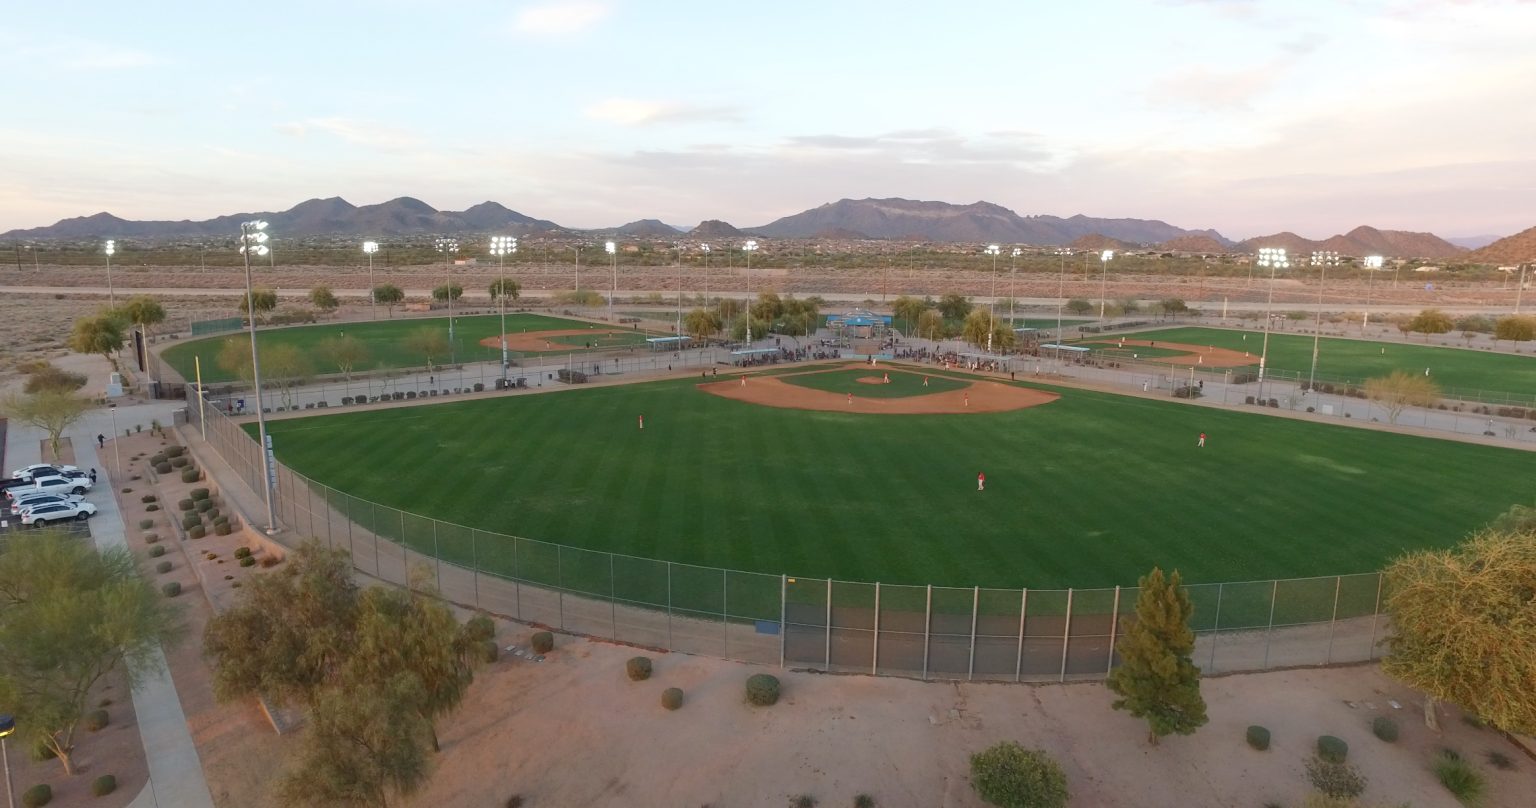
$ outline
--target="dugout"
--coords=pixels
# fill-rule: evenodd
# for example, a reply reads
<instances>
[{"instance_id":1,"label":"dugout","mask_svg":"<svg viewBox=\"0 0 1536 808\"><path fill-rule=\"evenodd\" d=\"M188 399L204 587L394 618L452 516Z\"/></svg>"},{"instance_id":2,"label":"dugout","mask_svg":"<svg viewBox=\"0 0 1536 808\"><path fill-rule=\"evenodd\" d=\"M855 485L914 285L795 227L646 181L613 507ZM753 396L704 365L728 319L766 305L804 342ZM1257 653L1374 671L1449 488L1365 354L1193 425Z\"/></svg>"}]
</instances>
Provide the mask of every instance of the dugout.
<instances>
[{"instance_id":1,"label":"dugout","mask_svg":"<svg viewBox=\"0 0 1536 808\"><path fill-rule=\"evenodd\" d=\"M842 314L830 315L827 319L827 326L839 340L866 339L883 339L891 333L893 318L888 315L881 315L862 308L856 308Z\"/></svg>"},{"instance_id":2,"label":"dugout","mask_svg":"<svg viewBox=\"0 0 1536 808\"><path fill-rule=\"evenodd\" d=\"M1011 357L1002 355L997 355L979 352L958 352L956 355L960 363L966 368L1004 372L1012 370Z\"/></svg>"},{"instance_id":3,"label":"dugout","mask_svg":"<svg viewBox=\"0 0 1536 808\"><path fill-rule=\"evenodd\" d=\"M1089 357L1092 352L1091 348L1080 346L1072 346L1053 343L1048 343L1040 346L1039 351L1042 356L1050 355L1066 361L1080 361Z\"/></svg>"},{"instance_id":4,"label":"dugout","mask_svg":"<svg viewBox=\"0 0 1536 808\"><path fill-rule=\"evenodd\" d=\"M691 340L690 336L670 336L664 337L646 338L651 352L676 351L689 347Z\"/></svg>"}]
</instances>

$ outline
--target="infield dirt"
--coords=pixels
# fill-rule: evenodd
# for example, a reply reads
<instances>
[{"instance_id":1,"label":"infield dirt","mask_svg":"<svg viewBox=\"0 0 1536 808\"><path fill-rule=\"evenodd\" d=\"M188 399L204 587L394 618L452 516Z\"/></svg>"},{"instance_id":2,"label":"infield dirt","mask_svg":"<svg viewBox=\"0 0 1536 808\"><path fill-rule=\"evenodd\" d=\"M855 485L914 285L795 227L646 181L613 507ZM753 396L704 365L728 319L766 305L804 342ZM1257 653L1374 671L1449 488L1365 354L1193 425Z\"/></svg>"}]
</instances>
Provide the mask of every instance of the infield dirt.
<instances>
[{"instance_id":1,"label":"infield dirt","mask_svg":"<svg viewBox=\"0 0 1536 808\"><path fill-rule=\"evenodd\" d=\"M854 394L829 392L785 383L781 377L749 376L697 385L705 392L725 398L779 408L871 414L950 414L1007 412L1051 403L1060 397L1053 393L988 381L977 381L961 389L900 398L867 398Z\"/></svg>"}]
</instances>

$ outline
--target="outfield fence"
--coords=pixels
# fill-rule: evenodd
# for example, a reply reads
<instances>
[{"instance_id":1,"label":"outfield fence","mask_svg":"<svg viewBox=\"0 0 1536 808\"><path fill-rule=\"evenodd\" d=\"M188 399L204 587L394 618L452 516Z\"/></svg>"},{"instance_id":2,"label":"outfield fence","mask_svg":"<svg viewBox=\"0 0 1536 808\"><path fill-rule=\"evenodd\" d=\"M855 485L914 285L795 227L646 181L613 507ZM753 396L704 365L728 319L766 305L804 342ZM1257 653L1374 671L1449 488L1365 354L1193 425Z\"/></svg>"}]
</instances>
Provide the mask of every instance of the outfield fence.
<instances>
[{"instance_id":1,"label":"outfield fence","mask_svg":"<svg viewBox=\"0 0 1536 808\"><path fill-rule=\"evenodd\" d=\"M965 588L858 582L723 569L595 551L493 532L426 517L362 499L307 478L280 463L275 465L277 518L294 537L311 537L348 553L356 570L392 584L408 585L412 569L427 569L443 598L497 615L615 641L766 665L945 680L1054 681L1102 679L1117 661L1113 645L1134 618L1137 587L1062 590ZM1297 579L1187 585L1195 606L1196 662L1208 673L1361 662L1378 658L1385 624L1380 573ZM261 449L239 423L213 407L199 408L190 390L189 422L254 493L262 490Z\"/></svg>"}]
</instances>

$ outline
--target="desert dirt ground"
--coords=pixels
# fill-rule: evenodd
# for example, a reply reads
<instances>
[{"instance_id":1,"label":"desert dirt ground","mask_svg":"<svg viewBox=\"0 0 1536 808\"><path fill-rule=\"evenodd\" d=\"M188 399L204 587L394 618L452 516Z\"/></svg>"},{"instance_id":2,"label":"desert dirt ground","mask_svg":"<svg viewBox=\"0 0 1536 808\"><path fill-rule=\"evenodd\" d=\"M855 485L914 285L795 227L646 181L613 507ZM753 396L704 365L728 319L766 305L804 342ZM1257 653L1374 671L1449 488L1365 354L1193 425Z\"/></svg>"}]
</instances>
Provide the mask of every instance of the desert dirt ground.
<instances>
[{"instance_id":1,"label":"desert dirt ground","mask_svg":"<svg viewBox=\"0 0 1536 808\"><path fill-rule=\"evenodd\" d=\"M952 414L1004 412L1047 404L1060 398L1057 394L987 381L976 381L961 389L918 396L878 399L818 390L785 383L777 376L743 376L699 385L699 390L725 398L779 408L876 414ZM880 377L868 377L876 384L884 382ZM847 367L858 367L857 362Z\"/></svg>"}]
</instances>

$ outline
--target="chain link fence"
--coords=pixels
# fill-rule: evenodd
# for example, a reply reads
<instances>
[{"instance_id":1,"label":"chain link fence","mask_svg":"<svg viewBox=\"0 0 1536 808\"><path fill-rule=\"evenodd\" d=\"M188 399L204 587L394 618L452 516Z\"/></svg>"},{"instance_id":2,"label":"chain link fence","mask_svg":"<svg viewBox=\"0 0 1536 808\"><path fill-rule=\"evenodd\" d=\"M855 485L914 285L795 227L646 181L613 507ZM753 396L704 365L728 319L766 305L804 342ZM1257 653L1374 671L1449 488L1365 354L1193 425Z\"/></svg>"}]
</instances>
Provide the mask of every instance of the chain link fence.
<instances>
[{"instance_id":1,"label":"chain link fence","mask_svg":"<svg viewBox=\"0 0 1536 808\"><path fill-rule=\"evenodd\" d=\"M347 494L277 464L275 505L279 521L292 532L347 551L356 570L389 583L407 585L413 570L425 571L445 599L513 619L643 646L769 665L928 679L1050 681L1103 679L1116 662L1114 645L1133 619L1138 588L1042 590L890 585L730 570L595 551L502 534L413 514ZM1188 585L1194 609L1195 659L1206 674L1367 661L1378 657L1383 623L1380 573L1315 578ZM205 430L208 444L254 492L262 489L261 449L238 423L211 405L201 409L190 391L189 428Z\"/></svg>"}]
</instances>

